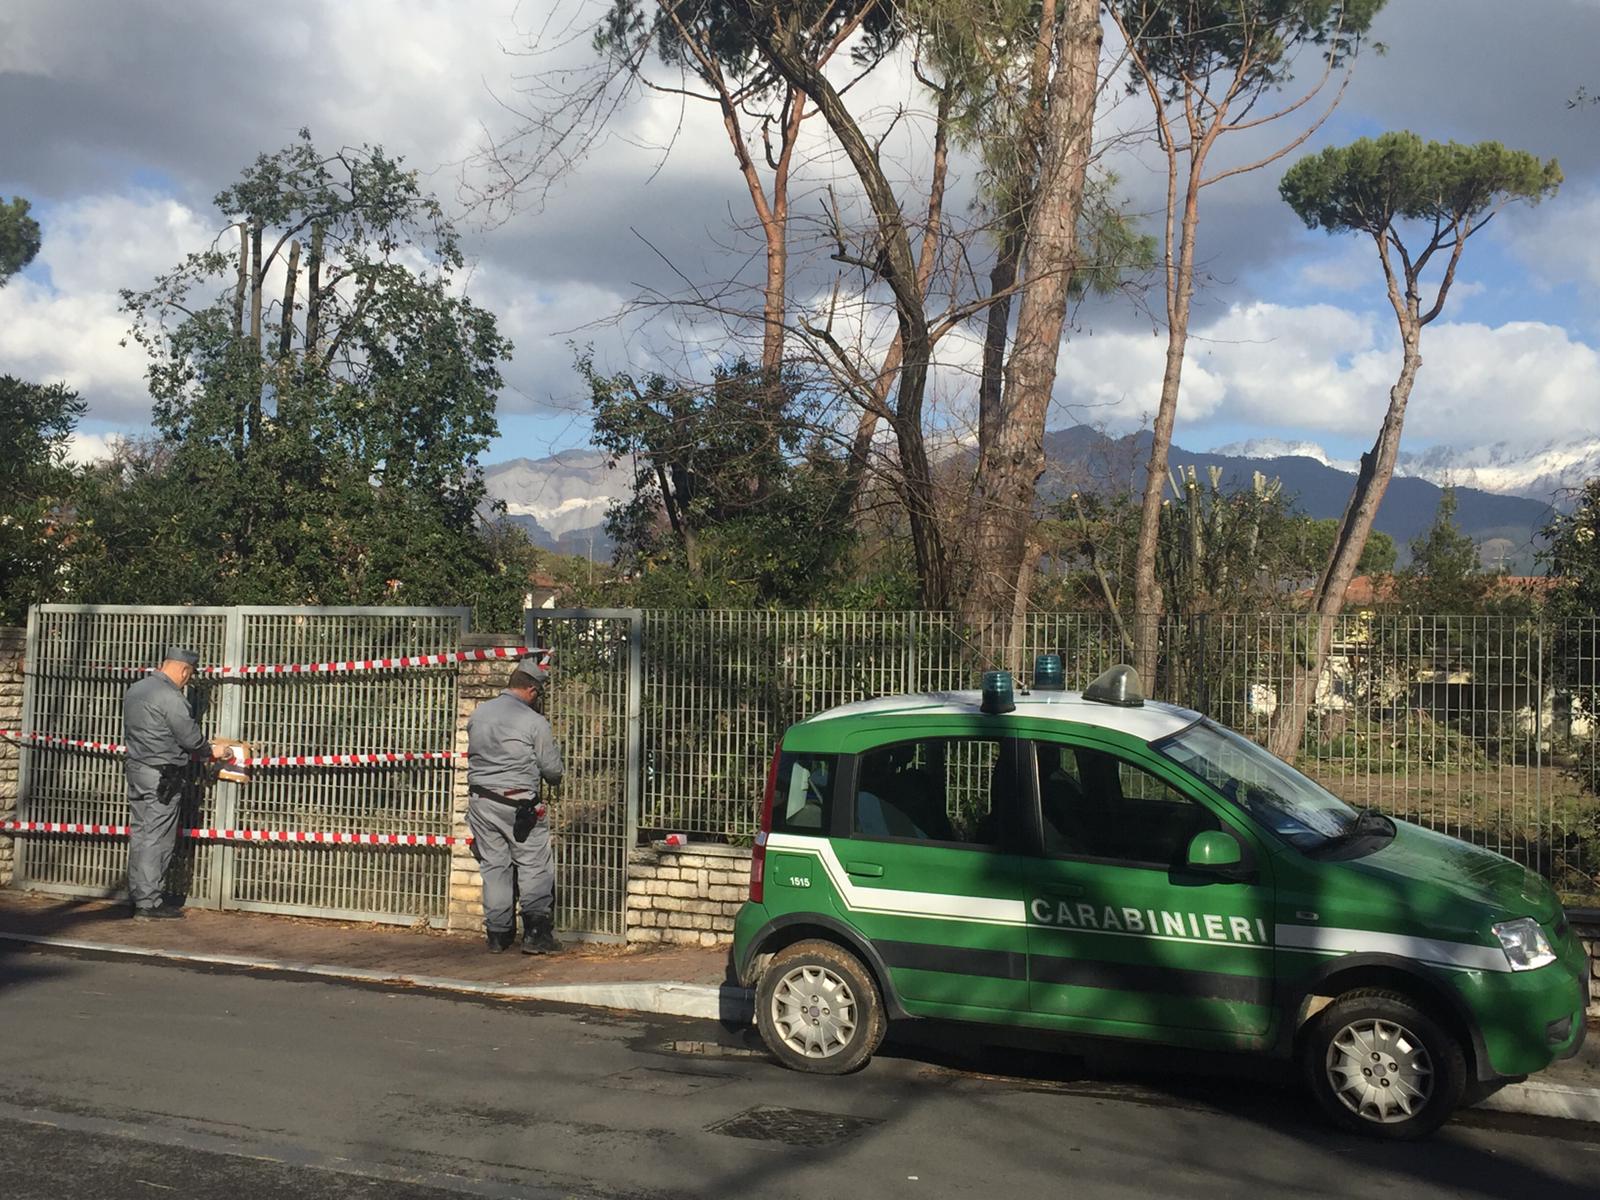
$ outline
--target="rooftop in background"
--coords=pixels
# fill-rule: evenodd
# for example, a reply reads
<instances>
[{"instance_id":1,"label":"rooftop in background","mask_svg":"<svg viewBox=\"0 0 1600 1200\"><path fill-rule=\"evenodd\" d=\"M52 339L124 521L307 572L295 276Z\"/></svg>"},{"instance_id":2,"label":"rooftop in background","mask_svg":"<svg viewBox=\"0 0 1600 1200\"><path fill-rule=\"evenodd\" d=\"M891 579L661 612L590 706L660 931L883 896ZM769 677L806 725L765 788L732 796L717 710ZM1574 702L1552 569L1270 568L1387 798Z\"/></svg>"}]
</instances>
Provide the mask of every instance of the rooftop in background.
<instances>
[{"instance_id":1,"label":"rooftop in background","mask_svg":"<svg viewBox=\"0 0 1600 1200\"><path fill-rule=\"evenodd\" d=\"M1346 608L1361 608L1395 604L1399 601L1396 578L1392 575L1358 575L1352 579L1345 596ZM1502 600L1517 597L1542 598L1563 585L1563 579L1545 576L1495 575L1484 597L1488 600Z\"/></svg>"}]
</instances>

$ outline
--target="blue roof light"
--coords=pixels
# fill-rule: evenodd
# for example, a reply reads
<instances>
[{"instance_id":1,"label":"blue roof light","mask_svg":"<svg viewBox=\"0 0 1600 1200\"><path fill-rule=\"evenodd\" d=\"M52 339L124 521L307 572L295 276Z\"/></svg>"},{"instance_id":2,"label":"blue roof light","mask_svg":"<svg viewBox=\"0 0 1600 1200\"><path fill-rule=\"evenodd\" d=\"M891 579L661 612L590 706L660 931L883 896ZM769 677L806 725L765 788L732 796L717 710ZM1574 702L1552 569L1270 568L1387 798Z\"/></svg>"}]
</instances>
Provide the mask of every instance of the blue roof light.
<instances>
[{"instance_id":1,"label":"blue roof light","mask_svg":"<svg viewBox=\"0 0 1600 1200\"><path fill-rule=\"evenodd\" d=\"M1065 691L1064 669L1061 655L1054 653L1039 654L1035 660L1032 685L1034 691Z\"/></svg>"},{"instance_id":2,"label":"blue roof light","mask_svg":"<svg viewBox=\"0 0 1600 1200\"><path fill-rule=\"evenodd\" d=\"M995 715L1011 712L1015 709L1013 681L1010 671L997 670L985 672L982 677L982 692L981 711L986 714Z\"/></svg>"}]
</instances>

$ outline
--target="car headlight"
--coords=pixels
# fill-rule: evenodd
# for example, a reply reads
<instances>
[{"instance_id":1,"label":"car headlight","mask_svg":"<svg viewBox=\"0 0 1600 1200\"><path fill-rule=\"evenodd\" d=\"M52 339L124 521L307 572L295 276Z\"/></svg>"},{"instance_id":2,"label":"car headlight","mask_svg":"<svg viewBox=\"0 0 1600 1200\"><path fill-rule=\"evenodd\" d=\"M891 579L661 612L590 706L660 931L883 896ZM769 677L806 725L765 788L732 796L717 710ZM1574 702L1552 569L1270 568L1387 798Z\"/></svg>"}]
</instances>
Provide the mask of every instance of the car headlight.
<instances>
[{"instance_id":1,"label":"car headlight","mask_svg":"<svg viewBox=\"0 0 1600 1200\"><path fill-rule=\"evenodd\" d=\"M1495 924L1492 928L1500 942L1513 971L1523 971L1537 969L1555 961L1556 955L1541 926L1531 918L1521 918Z\"/></svg>"}]
</instances>

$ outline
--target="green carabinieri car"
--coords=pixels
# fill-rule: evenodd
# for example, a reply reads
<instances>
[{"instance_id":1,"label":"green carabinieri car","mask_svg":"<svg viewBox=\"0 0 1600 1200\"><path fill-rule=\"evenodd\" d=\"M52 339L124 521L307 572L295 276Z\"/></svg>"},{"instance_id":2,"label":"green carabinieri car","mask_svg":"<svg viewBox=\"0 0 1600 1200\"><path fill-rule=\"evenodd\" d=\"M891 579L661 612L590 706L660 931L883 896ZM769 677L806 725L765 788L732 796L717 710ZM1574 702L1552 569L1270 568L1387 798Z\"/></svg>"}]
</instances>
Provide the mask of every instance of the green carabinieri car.
<instances>
[{"instance_id":1,"label":"green carabinieri car","mask_svg":"<svg viewBox=\"0 0 1600 1200\"><path fill-rule=\"evenodd\" d=\"M1043 661L1032 692L1013 697L1009 674L992 672L983 691L886 698L838 707L789 728L772 760L754 856L750 897L738 917L734 953L741 980L757 988L757 1021L766 1045L795 1069L840 1074L862 1066L881 1043L887 1020L922 1017L1295 1058L1323 1110L1344 1127L1396 1139L1432 1132L1457 1106L1577 1052L1584 1036L1586 955L1548 883L1511 860L1415 825L1352 807L1255 744L1190 710L1142 700L1132 670L1114 667L1081 694L1048 689L1060 668Z\"/></svg>"}]
</instances>

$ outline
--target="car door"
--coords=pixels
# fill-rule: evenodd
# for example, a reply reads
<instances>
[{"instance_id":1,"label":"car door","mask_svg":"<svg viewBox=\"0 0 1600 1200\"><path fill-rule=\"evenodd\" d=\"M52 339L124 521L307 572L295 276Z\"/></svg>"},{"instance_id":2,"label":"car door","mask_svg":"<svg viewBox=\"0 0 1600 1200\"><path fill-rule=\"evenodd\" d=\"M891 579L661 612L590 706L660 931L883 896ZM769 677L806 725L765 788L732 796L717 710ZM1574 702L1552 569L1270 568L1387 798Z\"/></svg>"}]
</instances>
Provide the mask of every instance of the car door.
<instances>
[{"instance_id":1,"label":"car door","mask_svg":"<svg viewBox=\"0 0 1600 1200\"><path fill-rule=\"evenodd\" d=\"M1252 834L1222 817L1196 796L1176 768L1125 746L1085 737L1039 737L1026 747L1019 761L1038 807L1037 842L1028 897L1030 1001L1034 1012L1081 1019L1112 1033L1164 1028L1250 1036L1267 1032L1273 1016L1273 898L1266 860ZM1227 878L1186 868L1189 840L1204 830L1223 830L1241 844L1244 878Z\"/></svg>"},{"instance_id":2,"label":"car door","mask_svg":"<svg viewBox=\"0 0 1600 1200\"><path fill-rule=\"evenodd\" d=\"M844 884L836 888L854 926L868 936L890 972L895 990L908 1010L921 1015L992 1020L1000 1013L1027 1014L1030 1001L1027 979L1028 935L1023 897L1025 858L1016 852L1019 742L996 735L933 732L903 735L859 750L854 757L847 835L832 842Z\"/></svg>"}]
</instances>

